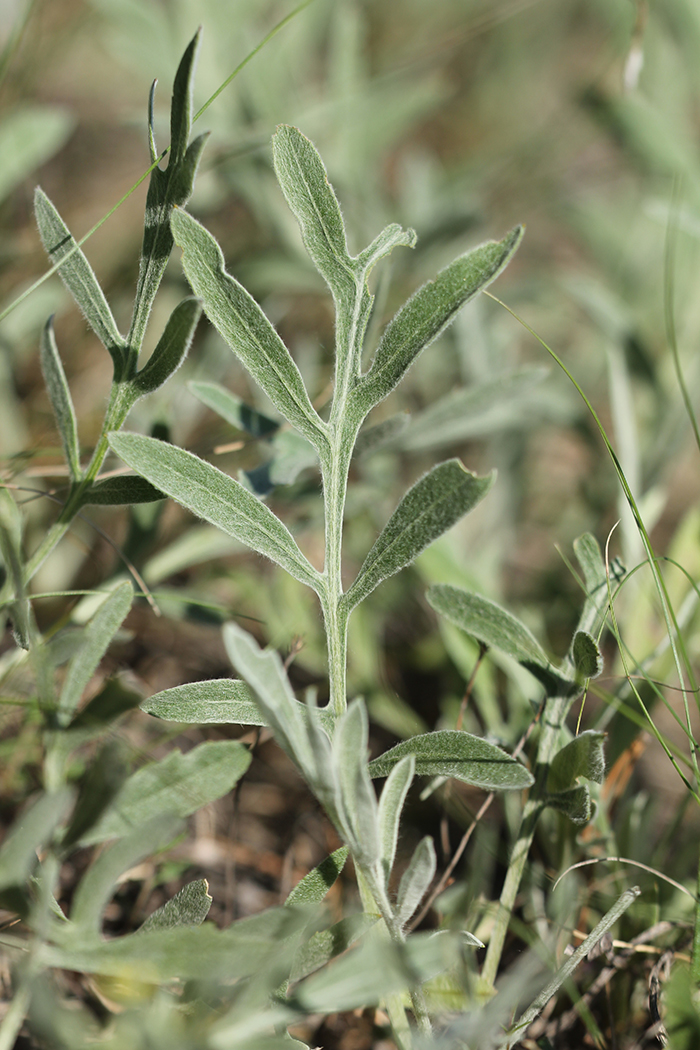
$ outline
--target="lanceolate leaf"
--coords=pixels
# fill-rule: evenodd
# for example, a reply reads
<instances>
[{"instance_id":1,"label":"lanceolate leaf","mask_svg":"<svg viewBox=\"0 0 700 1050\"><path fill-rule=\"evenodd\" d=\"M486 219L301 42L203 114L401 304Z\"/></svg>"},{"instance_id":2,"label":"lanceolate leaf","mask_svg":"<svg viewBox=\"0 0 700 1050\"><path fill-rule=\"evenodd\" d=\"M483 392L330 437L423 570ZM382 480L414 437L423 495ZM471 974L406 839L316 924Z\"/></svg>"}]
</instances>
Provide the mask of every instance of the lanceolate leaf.
<instances>
[{"instance_id":1,"label":"lanceolate leaf","mask_svg":"<svg viewBox=\"0 0 700 1050\"><path fill-rule=\"evenodd\" d=\"M212 903L212 898L208 893L208 885L206 879L199 879L186 884L177 894L149 916L137 932L142 933L159 929L170 929L176 927L186 927L199 926L206 918Z\"/></svg>"},{"instance_id":2,"label":"lanceolate leaf","mask_svg":"<svg viewBox=\"0 0 700 1050\"><path fill-rule=\"evenodd\" d=\"M149 482L139 476L124 475L111 477L95 483L87 490L83 499L83 504L96 505L128 505L161 500L165 498L165 494L156 488Z\"/></svg>"},{"instance_id":3,"label":"lanceolate leaf","mask_svg":"<svg viewBox=\"0 0 700 1050\"><path fill-rule=\"evenodd\" d=\"M220 384L201 381L191 381L188 385L193 394L203 403L234 427L245 431L257 438L270 436L279 429L279 423L250 407Z\"/></svg>"},{"instance_id":4,"label":"lanceolate leaf","mask_svg":"<svg viewBox=\"0 0 700 1050\"><path fill-rule=\"evenodd\" d=\"M307 976L344 952L373 926L377 921L373 915L357 914L348 916L327 929L319 931L302 944L296 954L290 975L290 981L295 982Z\"/></svg>"},{"instance_id":5,"label":"lanceolate leaf","mask_svg":"<svg viewBox=\"0 0 700 1050\"><path fill-rule=\"evenodd\" d=\"M54 206L38 186L35 192L35 212L42 241L53 263L65 261L59 268L59 273L88 322L117 363L121 362L125 341L119 331L103 292L88 261Z\"/></svg>"},{"instance_id":6,"label":"lanceolate leaf","mask_svg":"<svg viewBox=\"0 0 700 1050\"><path fill-rule=\"evenodd\" d=\"M356 579L345 596L344 602L350 610L361 601L384 579L410 564L431 543L451 527L484 497L493 483L495 474L480 478L465 469L457 458L438 465L421 478L403 498L370 551Z\"/></svg>"},{"instance_id":7,"label":"lanceolate leaf","mask_svg":"<svg viewBox=\"0 0 700 1050\"><path fill-rule=\"evenodd\" d=\"M310 140L294 127L281 125L273 138L273 156L276 175L288 203L299 223L306 249L338 301L353 297L355 284L354 261L348 253L344 225L338 201L328 179L323 161Z\"/></svg>"},{"instance_id":8,"label":"lanceolate leaf","mask_svg":"<svg viewBox=\"0 0 700 1050\"><path fill-rule=\"evenodd\" d=\"M189 282L195 293L203 302L208 317L279 411L318 448L326 444L325 427L311 404L299 370L281 339L260 307L245 289L225 271L223 255L214 237L186 212L176 209L173 213L171 223L174 239L183 251L183 266Z\"/></svg>"},{"instance_id":9,"label":"lanceolate leaf","mask_svg":"<svg viewBox=\"0 0 700 1050\"><path fill-rule=\"evenodd\" d=\"M425 836L419 843L415 850L410 863L401 879L397 896L396 909L396 916L399 923L403 926L409 920L418 907L434 876L436 868L436 857L433 842L430 836Z\"/></svg>"},{"instance_id":10,"label":"lanceolate leaf","mask_svg":"<svg viewBox=\"0 0 700 1050\"><path fill-rule=\"evenodd\" d=\"M71 478L76 481L80 475L80 460L76 416L70 392L56 343L53 326L53 318L50 317L42 333L40 352L41 367L47 391L56 420Z\"/></svg>"},{"instance_id":11,"label":"lanceolate leaf","mask_svg":"<svg viewBox=\"0 0 700 1050\"><path fill-rule=\"evenodd\" d=\"M245 746L235 741L220 741L201 744L185 754L173 750L164 760L146 765L128 779L109 810L81 841L86 845L127 834L133 828L143 824L158 813L171 813L184 817L227 793L246 771L251 761L250 753Z\"/></svg>"},{"instance_id":12,"label":"lanceolate leaf","mask_svg":"<svg viewBox=\"0 0 700 1050\"><path fill-rule=\"evenodd\" d=\"M159 489L194 513L279 564L297 579L315 589L319 586L319 575L303 555L286 527L270 510L238 482L193 454L156 439L134 434L109 433L110 444L121 459Z\"/></svg>"},{"instance_id":13,"label":"lanceolate leaf","mask_svg":"<svg viewBox=\"0 0 700 1050\"><path fill-rule=\"evenodd\" d=\"M417 775L442 776L452 777L488 790L521 789L533 784L533 778L526 768L499 748L480 738L464 732L448 730L441 730L414 737L402 742L369 763L371 777L387 776L396 764L407 755L413 755L415 759L415 771Z\"/></svg>"},{"instance_id":14,"label":"lanceolate leaf","mask_svg":"<svg viewBox=\"0 0 700 1050\"><path fill-rule=\"evenodd\" d=\"M434 585L427 591L427 600L432 607L452 623L487 646L499 649L515 659L530 671L543 684L550 694L568 694L575 686L574 680L564 671L554 667L533 635L518 619L494 602L473 593L448 585Z\"/></svg>"},{"instance_id":15,"label":"lanceolate leaf","mask_svg":"<svg viewBox=\"0 0 700 1050\"><path fill-rule=\"evenodd\" d=\"M300 880L287 897L284 905L320 903L325 897L328 891L338 878L344 866L350 851L346 845L336 850L327 857L316 867Z\"/></svg>"},{"instance_id":16,"label":"lanceolate leaf","mask_svg":"<svg viewBox=\"0 0 700 1050\"><path fill-rule=\"evenodd\" d=\"M137 396L142 396L158 389L180 367L188 352L202 309L201 303L196 299L189 297L180 302L171 315L160 339L149 360L133 379L132 386Z\"/></svg>"},{"instance_id":17,"label":"lanceolate leaf","mask_svg":"<svg viewBox=\"0 0 700 1050\"><path fill-rule=\"evenodd\" d=\"M201 27L196 33L185 51L179 64L173 84L170 129L171 134L170 149L170 162L175 166L180 164L186 152L191 128L191 114L194 74L200 44Z\"/></svg>"},{"instance_id":18,"label":"lanceolate leaf","mask_svg":"<svg viewBox=\"0 0 700 1050\"><path fill-rule=\"evenodd\" d=\"M141 709L155 717L178 722L197 724L220 724L265 725L266 721L248 686L244 682L234 679L207 680L174 687L153 695L141 704Z\"/></svg>"},{"instance_id":19,"label":"lanceolate leaf","mask_svg":"<svg viewBox=\"0 0 700 1050\"><path fill-rule=\"evenodd\" d=\"M378 818L381 849L381 860L387 886L395 858L401 814L407 793L415 773L415 759L413 755L408 755L395 764L388 776L380 797Z\"/></svg>"},{"instance_id":20,"label":"lanceolate leaf","mask_svg":"<svg viewBox=\"0 0 700 1050\"><path fill-rule=\"evenodd\" d=\"M86 627L82 646L70 661L59 699L58 717L61 724L66 725L76 709L83 691L91 678L113 637L125 618L130 608L133 596L133 591L130 583L126 582L119 585L102 603Z\"/></svg>"},{"instance_id":21,"label":"lanceolate leaf","mask_svg":"<svg viewBox=\"0 0 700 1050\"><path fill-rule=\"evenodd\" d=\"M386 328L370 368L356 388L356 400L366 411L384 398L393 390L420 352L439 335L454 317L458 310L492 282L502 271L515 253L523 234L523 227L517 226L502 242L489 242L468 252L441 271L436 278L419 289L398 312Z\"/></svg>"}]
</instances>

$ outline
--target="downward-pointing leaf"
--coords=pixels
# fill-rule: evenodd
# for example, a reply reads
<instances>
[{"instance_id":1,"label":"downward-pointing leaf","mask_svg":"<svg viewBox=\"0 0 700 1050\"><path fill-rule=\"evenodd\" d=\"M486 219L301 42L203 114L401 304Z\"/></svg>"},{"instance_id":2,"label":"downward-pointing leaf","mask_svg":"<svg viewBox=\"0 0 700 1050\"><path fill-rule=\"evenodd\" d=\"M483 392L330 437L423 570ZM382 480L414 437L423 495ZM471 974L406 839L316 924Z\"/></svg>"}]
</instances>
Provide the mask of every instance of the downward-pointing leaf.
<instances>
[{"instance_id":1,"label":"downward-pointing leaf","mask_svg":"<svg viewBox=\"0 0 700 1050\"><path fill-rule=\"evenodd\" d=\"M245 289L225 271L223 255L214 237L186 212L177 209L173 212L171 223L174 239L183 251L183 266L189 282L195 293L203 302L207 316L278 410L318 448L326 444L325 427L312 406L300 373L286 347L260 307Z\"/></svg>"},{"instance_id":2,"label":"downward-pointing leaf","mask_svg":"<svg viewBox=\"0 0 700 1050\"><path fill-rule=\"evenodd\" d=\"M135 434L110 433L109 438L112 447L122 460L163 492L199 516L285 568L295 578L315 589L319 587L319 575L303 555L286 527L271 511L237 481L190 453L160 440Z\"/></svg>"},{"instance_id":3,"label":"downward-pointing leaf","mask_svg":"<svg viewBox=\"0 0 700 1050\"><path fill-rule=\"evenodd\" d=\"M41 340L40 357L43 376L58 428L71 478L76 481L80 475L80 462L76 416L70 392L56 343L53 326L53 318L50 318L43 331Z\"/></svg>"},{"instance_id":4,"label":"downward-pointing leaf","mask_svg":"<svg viewBox=\"0 0 700 1050\"><path fill-rule=\"evenodd\" d=\"M421 478L403 498L370 551L357 577L344 598L345 605L351 609L361 601L384 579L410 564L431 543L451 527L486 495L495 478L495 473L481 479L465 469L458 459L453 459L439 465Z\"/></svg>"},{"instance_id":5,"label":"downward-pointing leaf","mask_svg":"<svg viewBox=\"0 0 700 1050\"><path fill-rule=\"evenodd\" d=\"M443 269L434 280L419 288L394 317L385 330L370 368L356 388L357 401L365 411L391 393L420 352L432 342L453 319L458 310L492 282L503 270L517 249L523 234L523 227L518 226L500 242L489 242L468 252Z\"/></svg>"},{"instance_id":6,"label":"downward-pointing leaf","mask_svg":"<svg viewBox=\"0 0 700 1050\"><path fill-rule=\"evenodd\" d=\"M246 771L251 761L249 750L237 741L223 741L202 744L183 755L178 751L171 752L165 759L145 766L130 777L115 799L111 808L81 841L85 845L124 835L159 813L173 813L183 818L227 793Z\"/></svg>"},{"instance_id":7,"label":"downward-pointing leaf","mask_svg":"<svg viewBox=\"0 0 700 1050\"><path fill-rule=\"evenodd\" d=\"M476 594L448 585L434 585L427 591L427 600L432 607L452 623L487 646L497 648L511 656L524 666L543 684L550 694L568 694L575 686L575 681L564 671L554 667L533 635L517 618L495 603Z\"/></svg>"},{"instance_id":8,"label":"downward-pointing leaf","mask_svg":"<svg viewBox=\"0 0 700 1050\"><path fill-rule=\"evenodd\" d=\"M125 341L119 331L103 292L88 261L53 204L38 186L35 192L35 212L43 244L53 263L58 263L60 275L90 325L116 362L121 362Z\"/></svg>"},{"instance_id":9,"label":"downward-pointing leaf","mask_svg":"<svg viewBox=\"0 0 700 1050\"><path fill-rule=\"evenodd\" d=\"M464 732L449 730L440 730L405 740L369 763L371 777L387 776L396 764L407 755L413 755L415 759L415 771L417 775L448 776L489 790L520 789L530 786L534 781L527 769L501 749L480 738Z\"/></svg>"},{"instance_id":10,"label":"downward-pointing leaf","mask_svg":"<svg viewBox=\"0 0 700 1050\"><path fill-rule=\"evenodd\" d=\"M70 662L60 695L58 717L62 725L67 724L76 708L83 692L111 641L129 611L133 595L131 584L126 582L120 585L105 599L91 619L86 628L82 645Z\"/></svg>"}]
</instances>

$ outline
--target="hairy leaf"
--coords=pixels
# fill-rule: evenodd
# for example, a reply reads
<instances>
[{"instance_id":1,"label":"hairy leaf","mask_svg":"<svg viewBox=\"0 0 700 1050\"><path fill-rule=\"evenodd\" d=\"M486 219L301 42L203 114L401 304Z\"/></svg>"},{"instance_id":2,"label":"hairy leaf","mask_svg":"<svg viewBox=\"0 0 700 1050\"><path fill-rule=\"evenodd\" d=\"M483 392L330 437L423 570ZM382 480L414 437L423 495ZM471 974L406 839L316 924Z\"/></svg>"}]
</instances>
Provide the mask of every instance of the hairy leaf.
<instances>
[{"instance_id":1,"label":"hairy leaf","mask_svg":"<svg viewBox=\"0 0 700 1050\"><path fill-rule=\"evenodd\" d=\"M336 725L333 740L333 757L340 784L340 816L347 828L349 841L355 855L369 866L374 866L381 857L377 799L368 772L368 721L364 702L356 698L349 706Z\"/></svg>"},{"instance_id":2,"label":"hairy leaf","mask_svg":"<svg viewBox=\"0 0 700 1050\"><path fill-rule=\"evenodd\" d=\"M186 884L178 893L150 915L136 932L143 933L155 930L199 926L206 919L212 903L212 898L208 893L208 884L206 879L199 879Z\"/></svg>"},{"instance_id":3,"label":"hairy leaf","mask_svg":"<svg viewBox=\"0 0 700 1050\"><path fill-rule=\"evenodd\" d=\"M290 976L290 981L298 981L316 971L348 949L377 922L374 916L362 914L348 916L326 929L317 932L301 945L295 957Z\"/></svg>"},{"instance_id":4,"label":"hairy leaf","mask_svg":"<svg viewBox=\"0 0 700 1050\"><path fill-rule=\"evenodd\" d=\"M384 579L410 564L431 543L451 527L486 495L495 478L495 473L481 479L465 469L457 458L436 466L419 480L402 499L369 553L356 579L344 597L344 603L350 610L361 601Z\"/></svg>"},{"instance_id":5,"label":"hairy leaf","mask_svg":"<svg viewBox=\"0 0 700 1050\"><path fill-rule=\"evenodd\" d=\"M487 646L499 649L515 659L530 671L545 687L549 694L567 694L576 686L573 678L565 671L554 667L533 635L518 619L494 602L473 593L448 585L434 585L427 591L427 600L434 609L452 623Z\"/></svg>"},{"instance_id":6,"label":"hairy leaf","mask_svg":"<svg viewBox=\"0 0 700 1050\"><path fill-rule=\"evenodd\" d=\"M397 920L402 926L406 924L419 906L434 877L437 864L434 845L431 836L425 836L416 847L408 867L401 878L396 903L396 914Z\"/></svg>"},{"instance_id":7,"label":"hairy leaf","mask_svg":"<svg viewBox=\"0 0 700 1050\"><path fill-rule=\"evenodd\" d=\"M577 630L574 636L572 647L572 654L576 672L583 678L594 678L599 676L603 669L603 658L598 645L594 638L586 631Z\"/></svg>"},{"instance_id":8,"label":"hairy leaf","mask_svg":"<svg viewBox=\"0 0 700 1050\"><path fill-rule=\"evenodd\" d=\"M583 777L599 784L603 782L605 770L604 742L606 733L588 730L581 733L559 750L551 762L546 788L550 792L559 792L567 790L574 785L578 777Z\"/></svg>"},{"instance_id":9,"label":"hairy leaf","mask_svg":"<svg viewBox=\"0 0 700 1050\"><path fill-rule=\"evenodd\" d=\"M204 805L221 797L228 792L246 771L251 761L250 751L237 741L205 742L183 755L177 749L163 759L140 769L127 780L110 809L81 841L86 845L127 834L132 828L140 826L157 813L173 813L180 817L188 816Z\"/></svg>"},{"instance_id":10,"label":"hairy leaf","mask_svg":"<svg viewBox=\"0 0 700 1050\"><path fill-rule=\"evenodd\" d=\"M190 453L160 440L135 434L109 433L110 444L122 460L162 491L194 513L279 564L297 579L315 589L319 586L319 575L303 555L286 527L274 514L239 483L221 471Z\"/></svg>"},{"instance_id":11,"label":"hairy leaf","mask_svg":"<svg viewBox=\"0 0 700 1050\"><path fill-rule=\"evenodd\" d=\"M571 822L579 826L583 826L589 822L593 814L593 810L589 788L585 785L579 785L566 790L555 793L547 793L546 798L546 805L565 814Z\"/></svg>"},{"instance_id":12,"label":"hairy leaf","mask_svg":"<svg viewBox=\"0 0 700 1050\"><path fill-rule=\"evenodd\" d=\"M413 755L415 759L415 771L417 775L441 776L452 777L488 790L521 789L533 784L533 778L526 768L504 751L482 739L465 732L449 730L439 730L405 740L369 763L369 770L372 777L387 776L396 764L407 755Z\"/></svg>"},{"instance_id":13,"label":"hairy leaf","mask_svg":"<svg viewBox=\"0 0 700 1050\"><path fill-rule=\"evenodd\" d=\"M190 381L188 387L199 400L233 426L248 433L257 438L271 436L279 429L279 423L269 418L243 402L240 398L218 383L199 381Z\"/></svg>"},{"instance_id":14,"label":"hairy leaf","mask_svg":"<svg viewBox=\"0 0 700 1050\"><path fill-rule=\"evenodd\" d=\"M188 352L198 322L202 312L202 306L199 300L189 297L181 301L172 313L160 338L149 360L133 379L132 388L139 397L154 391L166 382L182 364Z\"/></svg>"},{"instance_id":15,"label":"hairy leaf","mask_svg":"<svg viewBox=\"0 0 700 1050\"><path fill-rule=\"evenodd\" d=\"M285 905L320 903L325 897L328 891L340 875L347 859L349 852L348 846L343 846L333 852L298 882L286 899Z\"/></svg>"},{"instance_id":16,"label":"hairy leaf","mask_svg":"<svg viewBox=\"0 0 700 1050\"><path fill-rule=\"evenodd\" d=\"M489 242L468 252L441 271L434 280L419 288L390 322L383 335L370 368L357 386L355 398L365 414L371 406L381 401L395 388L419 353L437 338L454 317L458 310L492 282L502 271L515 253L523 235L523 227L518 226L500 242Z\"/></svg>"},{"instance_id":17,"label":"hairy leaf","mask_svg":"<svg viewBox=\"0 0 700 1050\"><path fill-rule=\"evenodd\" d=\"M171 223L174 239L183 251L183 266L189 282L195 293L203 302L207 316L278 410L318 448L327 444L325 427L312 406L300 373L288 350L258 304L236 280L225 271L224 257L218 244L211 234L186 212L176 209L173 213Z\"/></svg>"},{"instance_id":18,"label":"hairy leaf","mask_svg":"<svg viewBox=\"0 0 700 1050\"><path fill-rule=\"evenodd\" d=\"M37 186L34 201L36 218L43 244L52 262L60 264L58 272L93 330L117 363L121 363L126 343L119 331L111 311L97 279L88 261L54 206L42 190Z\"/></svg>"},{"instance_id":19,"label":"hairy leaf","mask_svg":"<svg viewBox=\"0 0 700 1050\"><path fill-rule=\"evenodd\" d=\"M265 719L248 686L242 681L234 679L214 679L173 687L151 696L141 704L141 709L154 717L178 722L196 724L220 724L265 725Z\"/></svg>"},{"instance_id":20,"label":"hairy leaf","mask_svg":"<svg viewBox=\"0 0 700 1050\"><path fill-rule=\"evenodd\" d=\"M166 495L140 476L119 475L96 482L86 491L83 503L87 505L128 505L153 502L164 499Z\"/></svg>"},{"instance_id":21,"label":"hairy leaf","mask_svg":"<svg viewBox=\"0 0 700 1050\"><path fill-rule=\"evenodd\" d=\"M75 796L74 790L62 787L58 792L44 794L16 820L8 832L0 848L0 889L23 885L37 863L37 854L50 840L56 828L68 813Z\"/></svg>"},{"instance_id":22,"label":"hairy leaf","mask_svg":"<svg viewBox=\"0 0 700 1050\"><path fill-rule=\"evenodd\" d=\"M415 774L415 757L410 753L399 761L390 771L380 797L378 818L381 847L381 860L387 887L395 859L401 813L408 790Z\"/></svg>"},{"instance_id":23,"label":"hairy leaf","mask_svg":"<svg viewBox=\"0 0 700 1050\"><path fill-rule=\"evenodd\" d=\"M72 480L77 480L80 476L80 458L76 417L71 395L56 343L53 326L53 318L49 318L43 330L40 347L40 358L43 377L61 439L66 460Z\"/></svg>"},{"instance_id":24,"label":"hairy leaf","mask_svg":"<svg viewBox=\"0 0 700 1050\"><path fill-rule=\"evenodd\" d=\"M92 617L85 630L82 645L70 661L60 694L58 712L59 722L64 725L68 723L77 707L83 692L113 638L129 611L133 596L133 591L130 582L124 582L114 589L105 599Z\"/></svg>"}]
</instances>

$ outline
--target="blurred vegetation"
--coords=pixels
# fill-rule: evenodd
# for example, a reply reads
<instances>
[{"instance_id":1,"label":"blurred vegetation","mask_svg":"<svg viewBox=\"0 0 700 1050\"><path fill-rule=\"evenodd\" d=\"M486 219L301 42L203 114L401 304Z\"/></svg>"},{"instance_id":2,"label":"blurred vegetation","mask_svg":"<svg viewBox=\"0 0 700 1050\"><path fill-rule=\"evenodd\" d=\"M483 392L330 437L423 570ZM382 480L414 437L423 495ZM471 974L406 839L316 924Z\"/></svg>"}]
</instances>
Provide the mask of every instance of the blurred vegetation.
<instances>
[{"instance_id":1,"label":"blurred vegetation","mask_svg":"<svg viewBox=\"0 0 700 1050\"><path fill-rule=\"evenodd\" d=\"M698 405L700 181L700 2L627 0L314 0L267 43L199 120L212 133L189 208L220 239L230 271L258 298L296 358L317 405L327 399L334 314L272 175L270 140L277 123L293 123L316 142L358 247L389 221L415 227L417 249L395 252L377 289L376 330L413 289L465 248L526 222L526 241L494 291L556 350L594 405L610 436L659 555L675 559L695 581L700 573L698 454L676 371L682 370L693 407ZM582 600L568 563L574 537L591 530L608 550L632 569L644 558L639 536L595 424L572 386L527 331L494 301L482 296L466 309L371 421L410 412L410 424L355 464L345 554L356 568L409 481L449 453L480 474L497 467L498 483L480 507L358 610L350 630L350 694L363 694L383 742L429 727L453 726L479 647L436 618L423 598L425 584L447 582L469 586L515 610L554 655L562 656ZM32 189L39 182L79 238L120 199L148 166L145 106L151 81L158 78L155 128L160 149L168 142L169 87L180 56L198 23L204 27L194 106L202 105L292 5L254 0L7 0L0 11L0 156L15 157L0 170L0 449L4 479L21 487L27 548L35 547L56 511L47 495L60 486L58 440L38 364L39 333L52 313L86 448L96 438L111 376L110 363L55 276L8 309L47 267L32 215ZM32 582L35 594L90 589L125 571L122 552L153 590L163 618L141 601L100 674L119 672L144 693L230 672L216 625L233 615L278 650L293 653L297 685L325 688L325 650L317 608L302 586L167 503L133 509L91 508ZM525 927L562 921L561 946L570 938L572 909L586 929L604 908L599 895L621 889L628 870L600 865L570 874L553 896L546 878L584 857L627 856L694 885L697 843L676 833L692 815L683 787L632 701L614 639L598 693L586 700L582 726L607 729L610 768L594 824L578 835L552 812L542 822L521 919ZM220 923L278 900L296 868L309 868L332 847L290 774L266 746L239 803L234 851L220 846L234 821L230 806L204 816L167 871L148 875L153 908L161 879L175 887L187 860L207 871ZM254 470L285 451L283 435L260 440L214 416L187 383L219 381L264 414L271 409L213 330L202 322L187 362L172 382L133 410L129 428L166 435L233 474ZM672 712L680 703L651 577L643 568L620 591L615 608L630 667L640 664L668 690L641 689L661 732L685 746ZM485 903L497 898L509 841L517 824L517 799L507 798L496 822L479 829L439 907L450 922L487 923ZM537 692L528 676L495 655L480 664L463 726L512 746L529 725ZM142 233L143 183L84 245L119 322L127 325ZM16 701L26 687L20 677L10 681L0 716L0 814L7 825L37 784L38 744ZM269 494L312 562L322 528L317 476L306 468ZM630 966L595 1016L603 1032L615 1027L630 1048L650 1023L644 1004L648 969ZM441 825L444 864L480 800L456 789L412 804L413 836ZM644 894L624 919L621 936L630 940L659 918L681 924L692 917L687 899L649 874L636 873ZM118 729L135 764L164 749L174 734L136 712ZM694 594L689 578L669 564L664 570L692 660L698 652ZM85 621L79 598L37 598L36 615L45 631ZM162 287L151 327L157 333L188 288L174 257ZM460 386L474 393L452 420L426 416L420 442L421 413ZM147 898L133 892L114 923L140 921ZM350 1045L340 1023L313 1036L325 1046ZM201 842L219 843L213 877Z\"/></svg>"}]
</instances>

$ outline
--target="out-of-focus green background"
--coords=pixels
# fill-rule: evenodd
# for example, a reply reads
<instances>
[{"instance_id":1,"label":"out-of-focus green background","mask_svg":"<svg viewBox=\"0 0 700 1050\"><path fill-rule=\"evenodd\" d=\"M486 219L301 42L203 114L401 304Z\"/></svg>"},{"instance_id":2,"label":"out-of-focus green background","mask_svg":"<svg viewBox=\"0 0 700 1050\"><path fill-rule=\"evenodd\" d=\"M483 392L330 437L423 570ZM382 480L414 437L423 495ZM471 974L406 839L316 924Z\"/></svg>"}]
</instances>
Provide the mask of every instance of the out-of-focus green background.
<instances>
[{"instance_id":1,"label":"out-of-focus green background","mask_svg":"<svg viewBox=\"0 0 700 1050\"><path fill-rule=\"evenodd\" d=\"M661 6L626 0L314 0L274 37L202 116L199 126L212 132L190 208L220 238L230 270L257 296L296 356L314 399L327 397L334 322L329 297L307 259L271 169L270 137L279 122L295 123L317 144L343 207L352 249L359 250L390 220L414 227L420 237L415 251L398 250L377 281L376 331L414 288L467 247L526 222L524 245L494 290L554 348L589 396L607 429L659 552L672 554L694 575L699 564L698 454L680 394L668 338L671 315L692 399L697 389L700 301L697 292L700 225L700 63L700 1L668 0ZM353 620L350 689L366 694L376 720L396 730L439 722L457 701L476 649L436 623L422 597L425 582L465 583L517 610L554 654L562 655L580 603L580 589L565 563L576 535L590 529L603 545L618 518L610 549L633 567L641 558L640 540L594 422L575 389L534 338L496 303L482 296L418 362L406 382L376 414L377 422L397 412L419 413L461 386L476 391L460 418L442 433L434 417L356 466L348 509L347 555L349 578L408 483L438 459L455 453L479 473L497 467L500 479L486 501L410 571L387 583ZM0 311L47 268L30 209L33 186L39 181L79 238L113 206L147 167L146 104L150 82L157 77L156 130L160 149L167 145L169 90L179 57L198 25L204 27L194 106L199 107L293 4L252 0L3 0L0 27L6 43L0 90ZM299 637L296 675L323 688L324 652L316 608L301 586L199 528L179 509L169 505L159 517L95 512L92 519L126 550L152 587L171 586L173 623L183 619L183 593L258 620L265 639L284 651ZM38 333L52 312L87 450L96 437L110 381L110 363L54 276L0 321L0 445L6 474L44 491L60 483L56 433L38 367ZM217 336L203 323L187 364L157 396L140 403L128 425L149 432L153 427L233 473L259 465L270 450L239 438L190 394L188 379L221 381L264 410L264 402ZM141 237L145 182L92 237L85 247L121 325L127 327ZM83 520L34 582L38 591L92 586L118 568L113 549ZM145 625L139 675L150 690L224 670L219 648L179 646L176 632L156 642ZM318 559L321 527L317 480L309 470L269 496L311 557ZM641 660L663 634L643 574L619 598L624 639ZM186 288L174 257L152 322L155 336ZM498 728L504 685L483 669L481 721ZM55 511L46 499L27 503L29 547ZM680 604L689 584L673 573L668 579ZM607 688L613 690L620 667L609 661Z\"/></svg>"}]
</instances>

